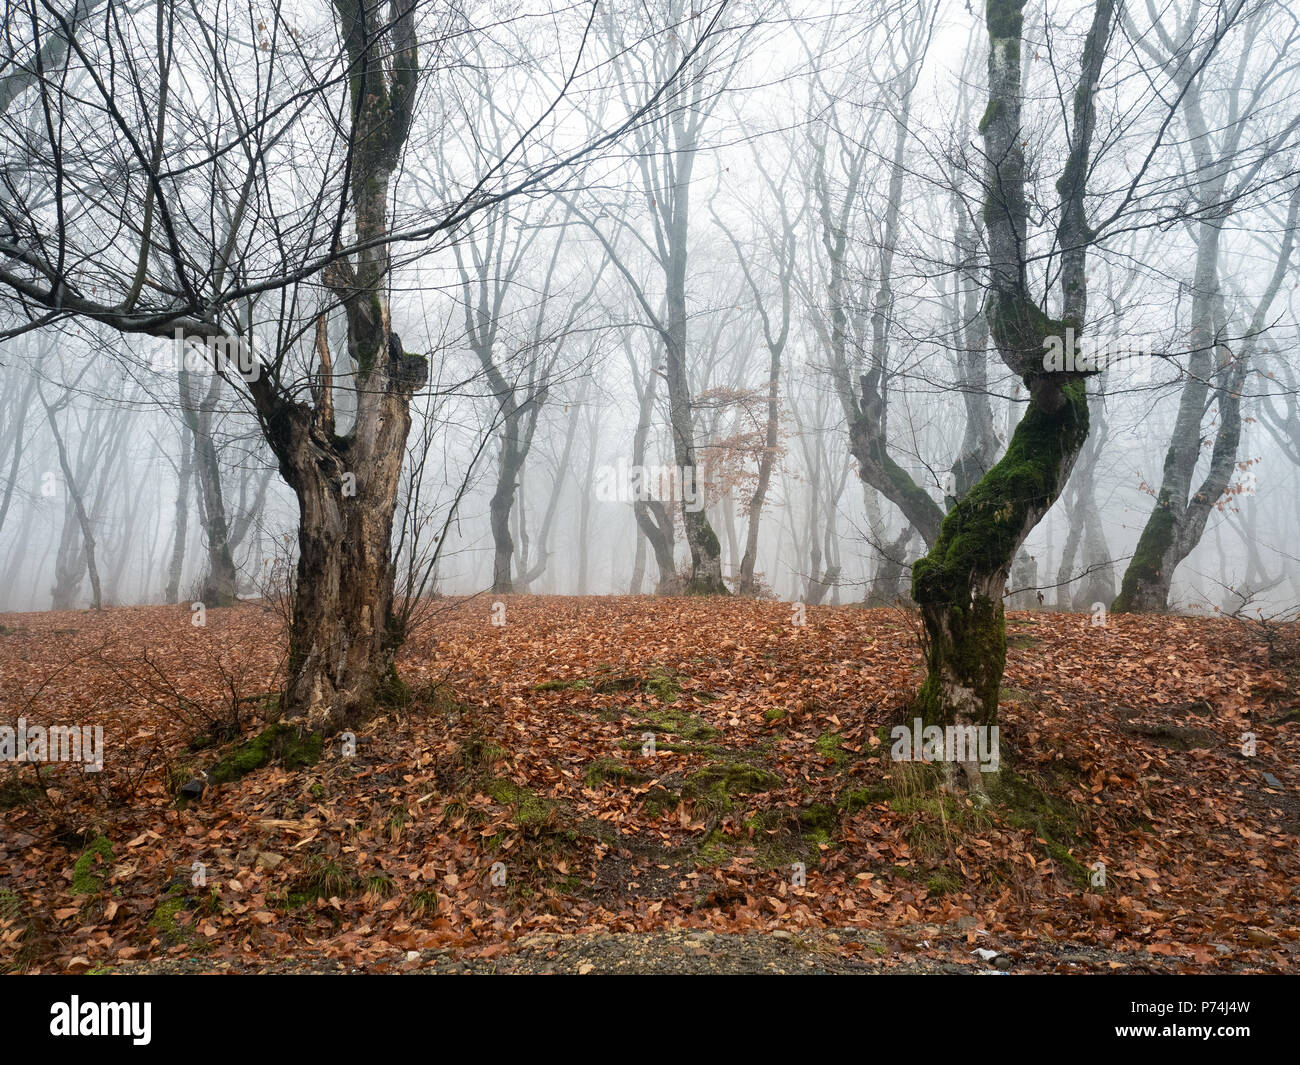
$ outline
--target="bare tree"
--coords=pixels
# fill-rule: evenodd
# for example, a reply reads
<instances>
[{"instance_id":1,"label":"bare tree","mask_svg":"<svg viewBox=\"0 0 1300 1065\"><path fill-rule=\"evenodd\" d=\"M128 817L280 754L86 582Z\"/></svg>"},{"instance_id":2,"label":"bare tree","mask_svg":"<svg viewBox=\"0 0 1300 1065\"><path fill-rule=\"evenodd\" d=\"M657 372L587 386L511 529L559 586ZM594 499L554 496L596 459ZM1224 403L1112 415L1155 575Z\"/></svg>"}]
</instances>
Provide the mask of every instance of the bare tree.
<instances>
[{"instance_id":1,"label":"bare tree","mask_svg":"<svg viewBox=\"0 0 1300 1065\"><path fill-rule=\"evenodd\" d=\"M5 172L22 176L0 194L0 288L7 292L12 334L80 315L124 333L172 337L203 346L218 369L237 380L224 355L252 350L255 360L237 359L256 419L299 506L298 558L284 707L311 728L330 730L361 720L394 681L394 657L404 635L394 608L393 517L414 395L429 377L427 358L406 350L391 320L389 293L394 245L426 251L479 212L544 185L611 143L644 117L711 40L724 6L701 15L694 39L630 116L564 151L549 150L544 138L564 126L555 111L580 75L581 50L534 119L519 115L519 134L503 157L477 172L438 211L393 219L396 182L423 86L455 70L457 42L486 32L477 12L419 6L411 1L336 0L329 21L250 11L201 22L161 2L153 11L116 11L83 36L59 13L27 12L25 30L38 78L25 92L30 108L19 122L4 118ZM45 68L36 45L53 25L69 43L61 63ZM176 73L180 63L215 71L212 83L197 94ZM215 186L237 189L233 213L208 192ZM417 13L427 29L424 49L418 46ZM214 134L221 150L206 150Z\"/></svg>"},{"instance_id":2,"label":"bare tree","mask_svg":"<svg viewBox=\"0 0 1300 1065\"><path fill-rule=\"evenodd\" d=\"M1266 4L1248 10L1238 2L1226 11L1227 20L1240 23L1243 30L1220 118L1213 122L1205 113L1206 88L1195 74L1207 64L1223 35L1205 30L1225 14L1195 5L1171 27L1155 22L1155 34L1141 38L1143 50L1166 69L1179 91L1194 164L1189 190L1197 250L1192 279L1189 339L1186 376L1153 510L1144 528L1112 608L1117 611L1166 610L1174 572L1199 541L1209 514L1232 482L1241 427L1240 400L1251 356L1287 270L1294 239L1298 190L1293 196L1274 273L1256 300L1250 324L1235 355L1229 340L1229 321L1221 284L1222 238L1231 215L1253 194L1262 174L1281 152L1294 152L1300 116L1292 117L1253 143L1245 143L1267 112L1267 94L1300 39L1293 18L1285 38L1273 44L1267 41L1272 12ZM1212 402L1218 414L1209 471L1192 491L1203 440L1202 423ZM1252 85L1243 85L1253 63L1259 68ZM1258 64L1263 47L1270 48L1268 63Z\"/></svg>"}]
</instances>

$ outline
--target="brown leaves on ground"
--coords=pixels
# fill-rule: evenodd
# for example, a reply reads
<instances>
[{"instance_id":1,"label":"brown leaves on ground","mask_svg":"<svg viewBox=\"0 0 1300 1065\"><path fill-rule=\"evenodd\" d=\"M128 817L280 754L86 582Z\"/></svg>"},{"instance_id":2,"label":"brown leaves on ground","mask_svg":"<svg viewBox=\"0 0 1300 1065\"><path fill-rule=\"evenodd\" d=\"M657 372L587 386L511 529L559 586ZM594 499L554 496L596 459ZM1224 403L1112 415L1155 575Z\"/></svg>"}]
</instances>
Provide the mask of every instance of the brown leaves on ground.
<instances>
[{"instance_id":1,"label":"brown leaves on ground","mask_svg":"<svg viewBox=\"0 0 1300 1065\"><path fill-rule=\"evenodd\" d=\"M337 737L316 766L293 772L269 766L182 805L177 788L273 716L283 642L275 615L258 604L208 612L205 628L174 607L7 616L0 632L0 688L6 723L103 725L104 772L0 767L0 966L74 972L148 958L205 957L214 968L312 956L373 969L434 949L491 959L522 938L558 933L621 934L666 929L809 934L858 928L882 945L861 960L885 966L920 952L979 967L976 946L1021 953L1046 942L1184 969L1293 968L1300 941L1296 722L1273 724L1297 709L1293 666L1245 628L1226 621L1112 615L1104 629L1085 617L1045 613L1013 615L999 739L1008 785L989 812L930 789L890 759L889 727L905 722L922 663L911 619L902 611L820 606L798 627L788 604L720 599L507 597L504 627L486 599L447 601L407 647L400 670L412 696L359 731L351 757Z\"/></svg>"}]
</instances>

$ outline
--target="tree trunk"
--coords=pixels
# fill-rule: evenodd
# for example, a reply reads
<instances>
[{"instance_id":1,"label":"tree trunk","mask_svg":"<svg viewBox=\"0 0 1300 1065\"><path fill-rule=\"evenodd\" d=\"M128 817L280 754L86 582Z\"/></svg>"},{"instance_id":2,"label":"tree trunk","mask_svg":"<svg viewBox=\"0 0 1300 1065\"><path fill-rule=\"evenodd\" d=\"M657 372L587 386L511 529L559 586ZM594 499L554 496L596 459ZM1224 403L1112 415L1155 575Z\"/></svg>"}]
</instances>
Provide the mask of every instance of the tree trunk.
<instances>
[{"instance_id":1,"label":"tree trunk","mask_svg":"<svg viewBox=\"0 0 1300 1065\"><path fill-rule=\"evenodd\" d=\"M1113 22L1112 0L1098 0L1084 47L1065 169L1056 187L1061 199L1056 241L1063 250L1060 282L1065 320L1055 322L1030 298L1026 259L1028 209L1021 123L1022 0L1001 0L987 8L989 104L980 126L986 162L985 211L988 245L990 334L1004 363L1025 381L1031 400L1002 457L948 513L927 556L913 566L913 598L920 607L927 636L926 673L915 707L927 725L994 727L1006 652L1005 618L1002 600L1010 566L1025 539L1057 498L1088 435L1088 407L1085 382L1044 368L1045 338L1062 335L1067 322L1079 331L1086 317L1086 251L1092 238L1082 209L1096 106L1090 87L1098 82ZM979 764L970 759L962 766L972 792L983 795Z\"/></svg>"},{"instance_id":2,"label":"tree trunk","mask_svg":"<svg viewBox=\"0 0 1300 1065\"><path fill-rule=\"evenodd\" d=\"M633 502L634 516L639 533L650 545L655 557L659 576L656 594L678 594L681 590L676 569L673 518L662 500L637 498ZM658 375L656 368L650 364L645 384L640 392L638 424L633 437L632 464L636 467L643 467L645 463L651 415L653 411ZM637 369L628 351L628 360L634 375Z\"/></svg>"},{"instance_id":3,"label":"tree trunk","mask_svg":"<svg viewBox=\"0 0 1300 1065\"><path fill-rule=\"evenodd\" d=\"M759 461L757 483L748 507L748 520L745 550L740 565L738 594L748 596L755 594L756 588L754 573L756 563L760 522L778 446L779 383L782 353L786 336L782 333L779 345L769 341L770 362L768 383L766 428L763 451Z\"/></svg>"},{"instance_id":4,"label":"tree trunk","mask_svg":"<svg viewBox=\"0 0 1300 1065\"><path fill-rule=\"evenodd\" d=\"M12 433L12 454L2 496L0 494L0 530L3 529L15 489L18 483L18 475L24 450L23 434L26 424L27 411L38 380L37 375L33 374L28 377L27 382L16 405L16 412L9 420L7 431Z\"/></svg>"},{"instance_id":5,"label":"tree trunk","mask_svg":"<svg viewBox=\"0 0 1300 1065\"><path fill-rule=\"evenodd\" d=\"M913 597L921 609L928 637L927 676L918 697L918 709L926 724L995 725L1006 650L1003 595L1011 563L1022 543L1052 504L1066 480L1088 430L1088 411L1081 381L1061 389L1059 405L1050 410L1034 399L1018 427L1004 456L951 511L932 550L913 567Z\"/></svg>"},{"instance_id":6,"label":"tree trunk","mask_svg":"<svg viewBox=\"0 0 1300 1065\"><path fill-rule=\"evenodd\" d=\"M906 561L907 549L916 531L908 524L893 542L881 551L865 599L865 605L891 607L909 598L905 580L908 574Z\"/></svg>"},{"instance_id":7,"label":"tree trunk","mask_svg":"<svg viewBox=\"0 0 1300 1065\"><path fill-rule=\"evenodd\" d=\"M83 496L76 482L62 435L58 428L55 407L45 402L42 395L65 483L72 511L81 534L81 549L71 552L77 560L60 571L53 595L55 610L71 609L83 567L88 572L92 590L92 609L102 609L102 595L95 551L96 545L93 526L84 504ZM65 538L67 526L65 516Z\"/></svg>"},{"instance_id":8,"label":"tree trunk","mask_svg":"<svg viewBox=\"0 0 1300 1065\"><path fill-rule=\"evenodd\" d=\"M185 542L190 533L190 474L194 466L194 453L190 441L190 433L182 420L181 427L181 465L177 470L177 484L175 488L175 516L172 545L172 555L166 573L166 587L164 598L170 603L181 602L181 573L185 565Z\"/></svg>"},{"instance_id":9,"label":"tree trunk","mask_svg":"<svg viewBox=\"0 0 1300 1065\"><path fill-rule=\"evenodd\" d=\"M515 583L518 591L527 592L530 585L546 572L549 560L552 529L567 477L580 414L586 400L590 379L584 379L583 388L572 408L567 426L564 445L555 469L547 505L536 541L538 545L536 561L519 576ZM527 562L526 552L520 561Z\"/></svg>"},{"instance_id":10,"label":"tree trunk","mask_svg":"<svg viewBox=\"0 0 1300 1065\"><path fill-rule=\"evenodd\" d=\"M206 395L196 409L192 400L188 369L182 364L179 374L180 407L194 446L194 461L202 504L201 515L207 551L207 568L201 583L199 598L208 607L232 606L237 600L237 573L230 544L219 460L213 435L212 417L220 391L221 377L214 372Z\"/></svg>"},{"instance_id":11,"label":"tree trunk","mask_svg":"<svg viewBox=\"0 0 1300 1065\"><path fill-rule=\"evenodd\" d=\"M590 532L592 491L582 492L578 518L578 558L577 591L579 595L587 595L589 590ZM598 452L600 420L598 406L592 405L587 411L586 425L588 433L588 449L584 483L590 486L594 483Z\"/></svg>"},{"instance_id":12,"label":"tree trunk","mask_svg":"<svg viewBox=\"0 0 1300 1065\"><path fill-rule=\"evenodd\" d=\"M337 435L326 315L319 317L315 344L320 365L309 404L288 400L264 375L249 383L270 444L299 503L299 554L290 633L285 711L312 730L333 732L360 724L398 683L393 662L404 635L393 612L395 565L392 555L392 531L413 395L429 377L427 360L405 352L391 325L385 283L390 264L388 247L380 241L334 263L324 277L346 316L349 359L355 375L356 412L348 432ZM348 73L352 105L350 195L358 241L377 241L388 232L388 189L409 130L418 72L413 13L407 8L389 21L385 8L352 0L334 0L350 64Z\"/></svg>"},{"instance_id":13,"label":"tree trunk","mask_svg":"<svg viewBox=\"0 0 1300 1065\"><path fill-rule=\"evenodd\" d=\"M405 355L401 363L373 369L351 444L323 432L311 409L298 405L274 429L273 443L285 478L299 503L299 552L290 637L286 707L305 715L310 727L330 732L357 725L396 681L394 659L402 638L393 613L395 567L391 554L393 522L400 474L410 422L410 387L423 380L424 362ZM402 386L401 371L411 374Z\"/></svg>"},{"instance_id":14,"label":"tree trunk","mask_svg":"<svg viewBox=\"0 0 1300 1065\"><path fill-rule=\"evenodd\" d=\"M497 483L490 501L489 515L494 548L492 593L497 594L509 594L513 591L512 568L514 553L514 542L511 534L510 523L518 480L523 464L523 458L518 451L515 438L516 426L512 420L507 420L498 467Z\"/></svg>"},{"instance_id":15,"label":"tree trunk","mask_svg":"<svg viewBox=\"0 0 1300 1065\"><path fill-rule=\"evenodd\" d=\"M684 533L691 554L691 574L687 589L690 594L729 594L722 577L720 542L707 517L703 504L706 487L700 473L694 439L693 408L685 363L686 337L686 313L684 289L673 285L674 272L670 272L669 315L671 340L665 345L671 433L677 474L683 481L690 479L699 508L687 506L684 490L681 508ZM677 280L684 282L684 261L683 276Z\"/></svg>"},{"instance_id":16,"label":"tree trunk","mask_svg":"<svg viewBox=\"0 0 1300 1065\"><path fill-rule=\"evenodd\" d=\"M1258 338L1267 327L1270 310L1289 268L1300 211L1299 187L1291 197L1287 222L1272 276L1256 304L1235 357L1224 340L1228 330L1219 278L1220 239L1228 208L1200 223L1193 307L1192 343L1189 367L1155 505L1141 535L1112 608L1120 612L1166 611L1174 569L1189 555L1199 541L1212 508L1231 486L1242 427L1241 402L1245 380ZM1219 377L1213 395L1219 418L1208 470L1199 487L1189 496L1202 445L1202 425L1212 378Z\"/></svg>"}]
</instances>

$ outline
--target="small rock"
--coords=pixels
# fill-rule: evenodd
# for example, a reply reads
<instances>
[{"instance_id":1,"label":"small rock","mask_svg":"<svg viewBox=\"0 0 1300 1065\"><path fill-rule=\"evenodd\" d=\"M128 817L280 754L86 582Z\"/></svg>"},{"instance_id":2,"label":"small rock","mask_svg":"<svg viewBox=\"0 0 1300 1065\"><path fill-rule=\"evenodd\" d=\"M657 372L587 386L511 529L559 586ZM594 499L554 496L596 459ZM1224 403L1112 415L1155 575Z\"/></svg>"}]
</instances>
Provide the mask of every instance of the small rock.
<instances>
[{"instance_id":1,"label":"small rock","mask_svg":"<svg viewBox=\"0 0 1300 1065\"><path fill-rule=\"evenodd\" d=\"M993 964L996 969L1005 971L1010 969L1012 966L1012 960L1004 956L999 956L993 960Z\"/></svg>"},{"instance_id":2,"label":"small rock","mask_svg":"<svg viewBox=\"0 0 1300 1065\"><path fill-rule=\"evenodd\" d=\"M1284 786L1280 780L1272 774L1268 772L1264 772L1263 775L1264 780L1268 787L1278 789L1282 789Z\"/></svg>"},{"instance_id":3,"label":"small rock","mask_svg":"<svg viewBox=\"0 0 1300 1065\"><path fill-rule=\"evenodd\" d=\"M181 786L180 791L180 796L185 799L191 801L197 801L202 795L207 785L206 772L197 777L191 779Z\"/></svg>"}]
</instances>

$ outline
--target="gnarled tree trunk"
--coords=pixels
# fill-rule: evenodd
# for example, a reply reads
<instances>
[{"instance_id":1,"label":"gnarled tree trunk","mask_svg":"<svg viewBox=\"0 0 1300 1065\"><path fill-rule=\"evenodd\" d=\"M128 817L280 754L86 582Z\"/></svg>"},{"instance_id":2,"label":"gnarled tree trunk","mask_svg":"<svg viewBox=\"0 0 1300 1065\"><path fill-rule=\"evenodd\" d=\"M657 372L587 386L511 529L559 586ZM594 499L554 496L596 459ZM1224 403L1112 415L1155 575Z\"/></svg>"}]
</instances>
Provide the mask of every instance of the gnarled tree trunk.
<instances>
[{"instance_id":1,"label":"gnarled tree trunk","mask_svg":"<svg viewBox=\"0 0 1300 1065\"><path fill-rule=\"evenodd\" d=\"M383 368L371 371L370 391L363 405L364 424L336 444L311 408L296 406L274 428L273 442L285 478L295 492L299 506L299 553L290 638L286 708L305 715L311 727L332 731L359 723L395 678L394 659L403 635L395 626L393 610L394 570L391 547L396 495L410 421L409 396L422 380L423 361L407 356L389 360L385 354Z\"/></svg>"},{"instance_id":2,"label":"gnarled tree trunk","mask_svg":"<svg viewBox=\"0 0 1300 1065\"><path fill-rule=\"evenodd\" d=\"M390 264L387 244L375 243L330 266L325 278L346 316L349 360L355 376L356 413L346 433L336 433L332 384L333 368L325 314L317 320L316 345L319 366L311 404L291 401L262 376L251 385L267 438L299 503L299 554L291 624L285 710L314 730L331 732L360 723L395 680L394 658L403 636L393 611L395 567L391 554L394 514L414 392L428 379L428 363L423 357L407 354L391 328L385 283ZM352 106L350 194L358 243L386 236L389 186L410 126L418 73L412 8L394 3L391 22L382 7L357 0L334 0L348 56Z\"/></svg>"},{"instance_id":3,"label":"gnarled tree trunk","mask_svg":"<svg viewBox=\"0 0 1300 1065\"><path fill-rule=\"evenodd\" d=\"M1083 201L1095 112L1091 86L1097 84L1113 21L1113 0L1098 0L1084 48L1066 168L1057 185L1061 211L1056 233L1062 253L1061 280L1064 321L1054 321L1030 298L1026 264L1028 217L1021 122L1021 49L1023 0L990 0L987 8L989 104L981 124L986 159L985 222L988 233L990 291L988 309L991 336L1003 361L1026 382L1031 398L1002 458L959 500L945 518L930 552L913 567L913 597L921 609L927 637L927 676L917 697L917 710L927 725L995 726L1006 648L1003 598L1007 577L1017 551L1060 493L1088 433L1088 407L1084 381L1044 369L1045 338L1062 335L1067 322L1079 331L1086 313L1086 251L1092 237L1084 216ZM967 761L963 767L972 791L983 794L978 763Z\"/></svg>"}]
</instances>

